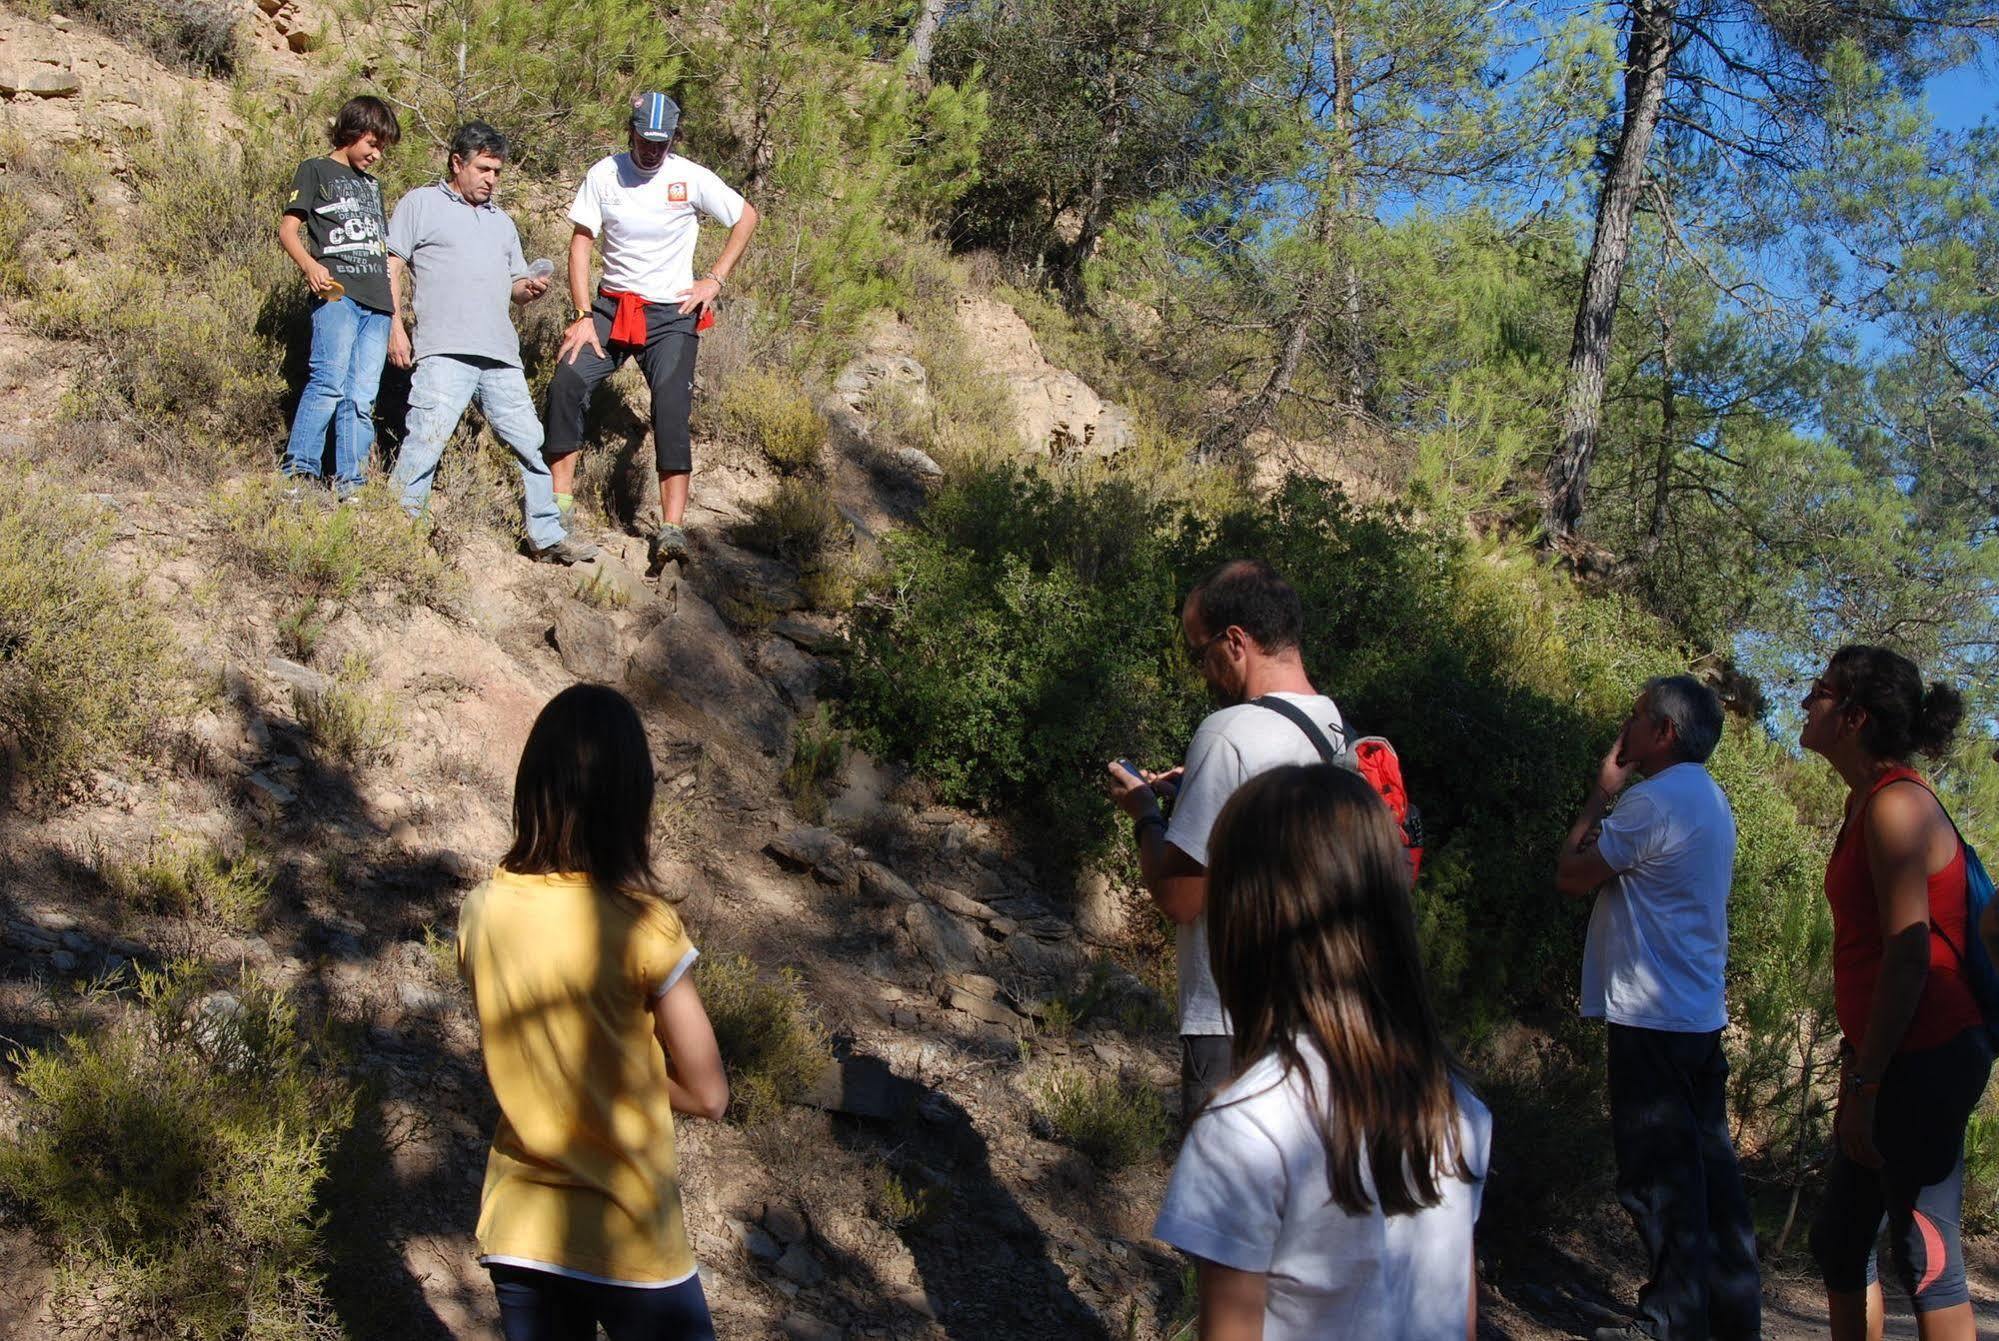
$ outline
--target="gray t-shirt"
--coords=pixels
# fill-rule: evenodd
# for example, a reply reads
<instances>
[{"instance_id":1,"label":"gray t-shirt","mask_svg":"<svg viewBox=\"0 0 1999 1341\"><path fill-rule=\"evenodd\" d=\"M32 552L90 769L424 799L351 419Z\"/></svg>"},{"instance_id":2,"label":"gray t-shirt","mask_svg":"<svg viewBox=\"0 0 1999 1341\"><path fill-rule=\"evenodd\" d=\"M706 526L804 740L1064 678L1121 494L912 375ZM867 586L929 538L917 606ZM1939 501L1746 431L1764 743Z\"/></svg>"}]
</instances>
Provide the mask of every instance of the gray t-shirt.
<instances>
[{"instance_id":1,"label":"gray t-shirt","mask_svg":"<svg viewBox=\"0 0 1999 1341\"><path fill-rule=\"evenodd\" d=\"M390 221L388 247L414 272L415 358L443 354L487 359L520 367L518 340L510 310L512 284L528 274L515 223L492 202L474 207L444 182L409 191L398 204Z\"/></svg>"},{"instance_id":2,"label":"gray t-shirt","mask_svg":"<svg viewBox=\"0 0 1999 1341\"><path fill-rule=\"evenodd\" d=\"M1204 719L1191 742L1165 840L1205 867L1209 864L1209 839L1215 822L1231 795L1249 778L1279 766L1322 762L1314 742L1294 723L1273 709L1246 703L1222 709ZM1179 1030L1182 1035L1225 1035L1233 1032L1217 993L1210 964L1204 915L1177 929ZM1345 728L1339 708L1326 695L1272 694L1297 705L1324 729L1336 747Z\"/></svg>"},{"instance_id":3,"label":"gray t-shirt","mask_svg":"<svg viewBox=\"0 0 1999 1341\"><path fill-rule=\"evenodd\" d=\"M1728 944L1727 910L1736 846L1736 828L1726 796L1701 764L1680 762L1628 788L1602 823L1596 849L1617 876L1598 891L1589 925L1582 976L1581 1015L1630 1026L1670 1032L1706 1033L1726 1025L1724 986Z\"/></svg>"}]
</instances>

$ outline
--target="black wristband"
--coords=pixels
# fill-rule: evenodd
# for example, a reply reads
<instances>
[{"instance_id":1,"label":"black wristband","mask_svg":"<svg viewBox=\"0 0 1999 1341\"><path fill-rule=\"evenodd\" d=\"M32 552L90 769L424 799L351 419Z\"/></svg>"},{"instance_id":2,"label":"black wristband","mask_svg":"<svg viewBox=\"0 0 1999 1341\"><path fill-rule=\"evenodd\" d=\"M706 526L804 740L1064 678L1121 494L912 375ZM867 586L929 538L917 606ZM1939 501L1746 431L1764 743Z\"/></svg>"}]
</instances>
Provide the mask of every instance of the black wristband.
<instances>
[{"instance_id":1,"label":"black wristband","mask_svg":"<svg viewBox=\"0 0 1999 1341\"><path fill-rule=\"evenodd\" d=\"M1152 811L1135 818L1133 829L1135 841L1142 843L1144 833L1147 828L1155 825L1163 831L1168 828L1168 823L1164 816L1156 811Z\"/></svg>"}]
</instances>

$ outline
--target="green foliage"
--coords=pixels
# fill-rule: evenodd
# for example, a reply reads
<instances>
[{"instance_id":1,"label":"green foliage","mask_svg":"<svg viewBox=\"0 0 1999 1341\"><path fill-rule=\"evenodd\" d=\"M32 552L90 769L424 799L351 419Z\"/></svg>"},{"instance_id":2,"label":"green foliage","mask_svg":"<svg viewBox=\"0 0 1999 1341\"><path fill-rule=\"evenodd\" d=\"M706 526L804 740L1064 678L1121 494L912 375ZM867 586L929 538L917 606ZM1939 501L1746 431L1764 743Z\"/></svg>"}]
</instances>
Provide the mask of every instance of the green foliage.
<instances>
[{"instance_id":1,"label":"green foliage","mask_svg":"<svg viewBox=\"0 0 1999 1341\"><path fill-rule=\"evenodd\" d=\"M410 152L399 153L391 167L411 183L443 167L443 151L456 127L476 117L501 129L510 138L512 165L537 177L579 172L586 158L622 145L633 95L644 89L672 89L682 81L682 47L654 7L640 0L422 0L415 4L393 4L378 0L350 0L346 7L357 23L348 50L354 72L397 106Z\"/></svg>"},{"instance_id":2,"label":"green foliage","mask_svg":"<svg viewBox=\"0 0 1999 1341\"><path fill-rule=\"evenodd\" d=\"M238 930L255 926L274 881L269 862L254 851L231 855L211 841L191 835L167 832L154 838L139 858L125 862L102 855L98 863L98 875L124 904L143 911L188 917L202 916Z\"/></svg>"},{"instance_id":3,"label":"green foliage","mask_svg":"<svg viewBox=\"0 0 1999 1341\"><path fill-rule=\"evenodd\" d=\"M907 1180L889 1167L881 1167L869 1191L869 1209L876 1221L891 1232L900 1233L919 1228L940 1218L950 1204L949 1186Z\"/></svg>"},{"instance_id":4,"label":"green foliage","mask_svg":"<svg viewBox=\"0 0 1999 1341\"><path fill-rule=\"evenodd\" d=\"M1173 1129L1163 1102L1151 1086L1096 1072L1065 1070L1049 1076L1038 1090L1038 1110L1061 1142L1075 1148L1097 1167L1114 1172L1155 1158Z\"/></svg>"},{"instance_id":5,"label":"green foliage","mask_svg":"<svg viewBox=\"0 0 1999 1341\"><path fill-rule=\"evenodd\" d=\"M62 9L67 16L84 18L120 40L140 46L167 64L212 77L227 78L237 70L243 56L238 22L243 10L225 0L67 0Z\"/></svg>"},{"instance_id":6,"label":"green foliage","mask_svg":"<svg viewBox=\"0 0 1999 1341\"><path fill-rule=\"evenodd\" d=\"M820 1077L831 1055L827 1034L811 1011L796 971L783 969L774 981L761 978L754 963L744 954L702 956L692 973L715 1032L731 1085L730 1113L738 1122L755 1127L775 1117Z\"/></svg>"},{"instance_id":7,"label":"green foliage","mask_svg":"<svg viewBox=\"0 0 1999 1341\"><path fill-rule=\"evenodd\" d=\"M796 814L808 824L819 824L824 820L827 806L826 789L838 775L846 759L845 738L833 724L823 706L808 717L801 717L794 731L793 756L782 777L782 784Z\"/></svg>"},{"instance_id":8,"label":"green foliage","mask_svg":"<svg viewBox=\"0 0 1999 1341\"><path fill-rule=\"evenodd\" d=\"M93 1036L70 1035L61 1047L13 1054L24 1099L21 1129L0 1150L0 1192L60 1253L64 1268L56 1280L57 1314L77 1326L220 1341L250 1338L296 1341L339 1335L316 1274L318 1227L314 1207L327 1153L353 1116L353 1096L302 1034L293 1004L279 991L253 980L214 994L202 968L183 962L160 972L139 970L136 1009Z\"/></svg>"},{"instance_id":9,"label":"green foliage","mask_svg":"<svg viewBox=\"0 0 1999 1341\"><path fill-rule=\"evenodd\" d=\"M326 629L322 598L309 594L279 620L275 629L277 644L285 656L301 661L309 661Z\"/></svg>"},{"instance_id":10,"label":"green foliage","mask_svg":"<svg viewBox=\"0 0 1999 1341\"><path fill-rule=\"evenodd\" d=\"M323 690L294 685L292 695L295 718L306 737L333 757L351 763L384 762L390 757L400 722L393 699L367 687L373 671L366 659L350 654Z\"/></svg>"},{"instance_id":11,"label":"green foliage","mask_svg":"<svg viewBox=\"0 0 1999 1341\"><path fill-rule=\"evenodd\" d=\"M11 740L20 775L32 785L53 790L146 746L186 703L181 653L170 631L131 578L116 573L104 553L112 529L109 515L73 492L12 465L0 470L0 648L0 732Z\"/></svg>"},{"instance_id":12,"label":"green foliage","mask_svg":"<svg viewBox=\"0 0 1999 1341\"><path fill-rule=\"evenodd\" d=\"M846 528L824 482L804 477L781 480L769 494L751 505L749 519L736 528L737 539L755 549L779 557L807 571L829 563Z\"/></svg>"},{"instance_id":13,"label":"green foliage","mask_svg":"<svg viewBox=\"0 0 1999 1341\"><path fill-rule=\"evenodd\" d=\"M440 604L456 589L456 576L446 561L426 542L423 532L402 513L386 490L371 488L343 506L328 508L286 500L282 481L270 475L246 479L218 498L218 510L234 541L233 556L252 572L310 600L346 600L363 593L387 592L413 603Z\"/></svg>"},{"instance_id":14,"label":"green foliage","mask_svg":"<svg viewBox=\"0 0 1999 1341\"><path fill-rule=\"evenodd\" d=\"M609 611L625 610L631 603L630 589L609 577L604 569L595 569L577 579L573 594L577 600L594 609Z\"/></svg>"},{"instance_id":15,"label":"green foliage","mask_svg":"<svg viewBox=\"0 0 1999 1341\"><path fill-rule=\"evenodd\" d=\"M750 370L731 378L723 389L719 411L724 431L735 440L763 454L770 463L785 473L797 473L816 464L826 437L826 422L796 381L774 372Z\"/></svg>"}]
</instances>

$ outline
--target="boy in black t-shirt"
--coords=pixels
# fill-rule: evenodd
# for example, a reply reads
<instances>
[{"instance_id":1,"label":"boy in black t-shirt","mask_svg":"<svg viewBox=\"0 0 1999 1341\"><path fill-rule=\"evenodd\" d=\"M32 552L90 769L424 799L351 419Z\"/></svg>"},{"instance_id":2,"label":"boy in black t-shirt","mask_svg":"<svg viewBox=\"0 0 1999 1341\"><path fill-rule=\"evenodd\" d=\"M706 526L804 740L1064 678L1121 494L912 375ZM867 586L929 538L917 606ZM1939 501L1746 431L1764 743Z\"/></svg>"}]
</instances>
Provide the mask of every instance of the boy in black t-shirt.
<instances>
[{"instance_id":1,"label":"boy in black t-shirt","mask_svg":"<svg viewBox=\"0 0 1999 1341\"><path fill-rule=\"evenodd\" d=\"M400 140L400 125L387 105L373 96L349 99L333 121L331 154L301 163L279 225L279 243L303 273L314 296L309 376L296 412L282 470L293 482L291 496L301 496L305 479L319 480L329 423L333 430L335 495L345 500L361 487L373 435L372 413L398 297L387 261L386 220L379 183L366 171Z\"/></svg>"}]
</instances>

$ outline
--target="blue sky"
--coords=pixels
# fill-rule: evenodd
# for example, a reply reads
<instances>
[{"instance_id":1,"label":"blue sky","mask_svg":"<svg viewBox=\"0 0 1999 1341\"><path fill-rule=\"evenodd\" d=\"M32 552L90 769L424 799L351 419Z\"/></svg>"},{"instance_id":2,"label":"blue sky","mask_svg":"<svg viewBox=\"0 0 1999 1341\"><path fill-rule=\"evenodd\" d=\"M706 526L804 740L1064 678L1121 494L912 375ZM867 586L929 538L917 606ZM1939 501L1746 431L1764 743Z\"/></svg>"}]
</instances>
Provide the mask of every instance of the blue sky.
<instances>
[{"instance_id":1,"label":"blue sky","mask_svg":"<svg viewBox=\"0 0 1999 1341\"><path fill-rule=\"evenodd\" d=\"M1999 96L1995 96L1993 74L1999 67L1999 55L1988 45L1980 61L1952 71L1931 81L1927 93L1932 114L1941 128L1953 130L1970 128L1982 122L1999 119Z\"/></svg>"}]
</instances>

